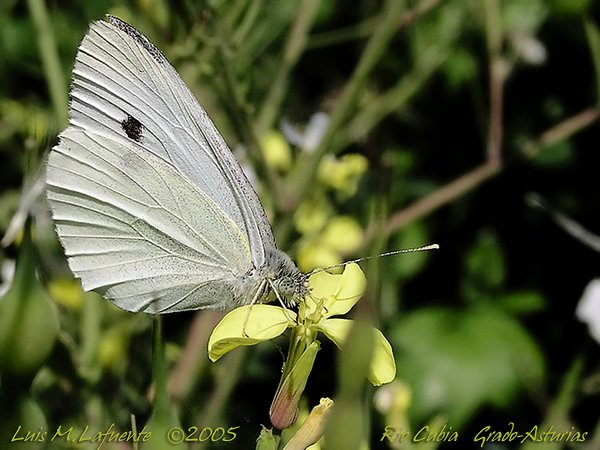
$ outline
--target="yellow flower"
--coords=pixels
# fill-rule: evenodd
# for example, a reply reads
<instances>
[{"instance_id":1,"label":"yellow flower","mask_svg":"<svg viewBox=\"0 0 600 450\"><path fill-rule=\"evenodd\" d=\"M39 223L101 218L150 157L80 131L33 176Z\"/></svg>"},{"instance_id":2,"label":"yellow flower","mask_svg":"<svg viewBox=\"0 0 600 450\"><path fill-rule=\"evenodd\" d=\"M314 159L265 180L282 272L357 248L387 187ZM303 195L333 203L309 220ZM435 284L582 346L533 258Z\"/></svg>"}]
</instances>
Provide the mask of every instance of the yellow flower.
<instances>
[{"instance_id":1,"label":"yellow flower","mask_svg":"<svg viewBox=\"0 0 600 450\"><path fill-rule=\"evenodd\" d=\"M357 191L358 183L368 167L368 161L363 155L355 153L343 155L338 158L332 155L328 155L322 159L318 169L318 178L322 183L335 189L348 196L352 196Z\"/></svg>"},{"instance_id":2,"label":"yellow flower","mask_svg":"<svg viewBox=\"0 0 600 450\"><path fill-rule=\"evenodd\" d=\"M339 254L335 250L328 246L323 244L319 238L314 238L312 239L303 239L299 245L297 252L297 260L298 266L302 271L307 272L318 267L329 267L338 264L342 262Z\"/></svg>"},{"instance_id":3,"label":"yellow flower","mask_svg":"<svg viewBox=\"0 0 600 450\"><path fill-rule=\"evenodd\" d=\"M292 162L292 155L290 147L288 143L282 134L274 130L266 132L262 139L262 146L267 164L276 169L285 172L290 169Z\"/></svg>"},{"instance_id":4,"label":"yellow flower","mask_svg":"<svg viewBox=\"0 0 600 450\"><path fill-rule=\"evenodd\" d=\"M315 233L321 230L326 223L328 218L331 214L331 207L324 195L317 195L302 202L294 214L294 223L297 230L302 234L308 234Z\"/></svg>"},{"instance_id":5,"label":"yellow flower","mask_svg":"<svg viewBox=\"0 0 600 450\"><path fill-rule=\"evenodd\" d=\"M363 235L362 230L357 220L350 216L336 216L330 220L323 231L321 238L325 245L338 252L351 252L358 249L362 242Z\"/></svg>"},{"instance_id":6,"label":"yellow flower","mask_svg":"<svg viewBox=\"0 0 600 450\"><path fill-rule=\"evenodd\" d=\"M328 220L320 233L313 233L309 236L305 236L300 242L297 252L297 258L298 266L302 271L307 272L316 268L328 267L339 264L343 261L344 256L358 249L362 243L363 233L359 224L352 216L335 216Z\"/></svg>"},{"instance_id":7,"label":"yellow flower","mask_svg":"<svg viewBox=\"0 0 600 450\"><path fill-rule=\"evenodd\" d=\"M338 347L342 345L352 324L352 320L332 317L347 314L364 293L366 282L364 274L358 264L347 264L342 274L331 274L324 271L318 272L309 277L310 294L299 304L298 316L292 311L273 305L263 305L243 306L228 313L213 330L208 344L209 358L214 362L228 352L240 346L254 345L260 342L272 339L280 335L289 327L297 338L303 342L304 350L309 347L320 332L333 341ZM375 339L375 346L370 368L369 379L376 386L389 382L395 378L396 369L391 345L379 330L374 327Z\"/></svg>"},{"instance_id":8,"label":"yellow flower","mask_svg":"<svg viewBox=\"0 0 600 450\"><path fill-rule=\"evenodd\" d=\"M73 311L80 311L84 294L78 281L72 278L67 278L63 277L52 280L48 283L48 291L53 299L59 304Z\"/></svg>"}]
</instances>

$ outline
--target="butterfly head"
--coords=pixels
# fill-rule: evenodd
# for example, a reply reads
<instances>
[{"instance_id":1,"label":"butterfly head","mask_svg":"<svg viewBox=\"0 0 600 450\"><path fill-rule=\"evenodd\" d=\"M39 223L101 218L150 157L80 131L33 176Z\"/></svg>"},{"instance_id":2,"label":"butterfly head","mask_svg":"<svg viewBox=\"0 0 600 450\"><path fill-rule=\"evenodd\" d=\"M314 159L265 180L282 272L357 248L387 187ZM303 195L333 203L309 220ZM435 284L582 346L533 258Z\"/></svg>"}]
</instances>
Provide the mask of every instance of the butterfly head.
<instances>
[{"instance_id":1,"label":"butterfly head","mask_svg":"<svg viewBox=\"0 0 600 450\"><path fill-rule=\"evenodd\" d=\"M274 249L267 254L267 269L268 273L267 277L272 289L283 301L289 307L295 306L299 300L305 297L309 294L308 281L308 275L302 273L288 256L284 253L278 250Z\"/></svg>"}]
</instances>

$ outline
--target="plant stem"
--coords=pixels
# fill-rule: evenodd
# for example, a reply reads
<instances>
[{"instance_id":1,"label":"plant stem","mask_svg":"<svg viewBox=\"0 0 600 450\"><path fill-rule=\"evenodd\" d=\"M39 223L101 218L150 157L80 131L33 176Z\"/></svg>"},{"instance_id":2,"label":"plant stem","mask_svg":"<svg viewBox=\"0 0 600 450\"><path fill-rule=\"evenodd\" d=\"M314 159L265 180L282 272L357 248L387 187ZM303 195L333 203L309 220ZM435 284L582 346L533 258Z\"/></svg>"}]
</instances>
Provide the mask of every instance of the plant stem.
<instances>
[{"instance_id":1,"label":"plant stem","mask_svg":"<svg viewBox=\"0 0 600 450\"><path fill-rule=\"evenodd\" d=\"M573 405L577 396L577 391L580 386L582 373L585 366L585 359L582 354L578 354L574 359L567 373L564 377L561 384L560 391L547 410L546 416L543 422L540 426L540 429L548 429L551 425L556 429L563 429L567 430L571 425L571 420L569 417L569 412ZM527 442L522 448L525 450L533 450L538 447L539 443L533 442ZM553 448L558 449L562 447L561 445L552 446L549 444L548 448Z\"/></svg>"},{"instance_id":2,"label":"plant stem","mask_svg":"<svg viewBox=\"0 0 600 450\"><path fill-rule=\"evenodd\" d=\"M252 29L253 25L256 23L256 19L259 17L259 13L264 4L263 0L254 0L249 6L241 21L237 27L234 31L233 36L231 40L232 45L237 48L246 38L248 34Z\"/></svg>"},{"instance_id":3,"label":"plant stem","mask_svg":"<svg viewBox=\"0 0 600 450\"><path fill-rule=\"evenodd\" d=\"M52 27L44 0L28 0L28 7L37 31L37 39L39 52L42 63L42 67L48 86L50 96L54 109L58 123L57 124L59 128L65 127L68 121L68 94L64 74L62 70Z\"/></svg>"},{"instance_id":4,"label":"plant stem","mask_svg":"<svg viewBox=\"0 0 600 450\"><path fill-rule=\"evenodd\" d=\"M319 33L311 37L307 45L310 49L334 45L357 39L365 38L371 34L377 21L372 18L368 18L358 23L332 31ZM424 15L439 4L442 0L423 0L411 9L405 11L400 19L398 26L399 29L407 27L420 17Z\"/></svg>"},{"instance_id":5,"label":"plant stem","mask_svg":"<svg viewBox=\"0 0 600 450\"><path fill-rule=\"evenodd\" d=\"M290 178L290 186L294 187L293 192L287 192L284 201L284 212L294 211L301 199L305 197L313 182L321 159L330 149L331 144L340 128L352 109L359 93L376 64L380 59L387 46L397 30L397 25L402 14L404 1L400 0L387 0L378 20L379 26L375 27L374 33L368 42L350 79L347 83L340 99L332 112L329 124L317 148L304 161L300 161ZM285 241L291 230L291 214L287 214L282 222L279 236Z\"/></svg>"},{"instance_id":6,"label":"plant stem","mask_svg":"<svg viewBox=\"0 0 600 450\"><path fill-rule=\"evenodd\" d=\"M296 64L299 58L306 46L308 35L319 5L319 0L302 0L298 7L294 22L287 37L279 69L272 82L263 104L257 120L257 130L261 133L272 127L279 112L284 96L287 91L291 70Z\"/></svg>"},{"instance_id":7,"label":"plant stem","mask_svg":"<svg viewBox=\"0 0 600 450\"><path fill-rule=\"evenodd\" d=\"M426 66L417 68L404 76L391 88L370 101L368 105L361 109L344 128L344 131L338 139L336 139L333 150L337 152L353 142L363 138L385 117L391 113L400 109L406 105L414 96L418 94L425 83L435 72L446 58L447 53L435 54L435 58L430 58Z\"/></svg>"},{"instance_id":8,"label":"plant stem","mask_svg":"<svg viewBox=\"0 0 600 450\"><path fill-rule=\"evenodd\" d=\"M203 372L209 362L205 354L209 337L213 329L223 316L223 312L204 310L195 315L190 328L183 352L170 376L169 383L169 389L171 397L178 409L181 409L182 405L202 379Z\"/></svg>"},{"instance_id":9,"label":"plant stem","mask_svg":"<svg viewBox=\"0 0 600 450\"><path fill-rule=\"evenodd\" d=\"M352 40L365 38L372 34L376 21L374 18L370 17L358 23L331 31L323 32L315 35L311 37L307 45L307 47L311 49L335 45Z\"/></svg>"},{"instance_id":10,"label":"plant stem","mask_svg":"<svg viewBox=\"0 0 600 450\"><path fill-rule=\"evenodd\" d=\"M391 215L384 230L385 235L389 236L399 229L427 215L442 206L460 197L492 176L498 173L500 169L500 165L489 161L443 186L431 193L416 201L409 206ZM365 240L368 241L373 237L373 231L368 229L365 235Z\"/></svg>"},{"instance_id":11,"label":"plant stem","mask_svg":"<svg viewBox=\"0 0 600 450\"><path fill-rule=\"evenodd\" d=\"M488 128L488 142L486 162L426 196L418 200L411 205L393 214L388 221L385 232L388 236L397 230L416 220L421 218L445 204L461 196L497 173L502 169L503 103L504 83L507 75L502 55L502 39L501 12L499 0L485 0L484 4L486 23L486 34L489 63L490 114ZM373 236L373 230L368 230L365 234L365 241L369 241Z\"/></svg>"},{"instance_id":12,"label":"plant stem","mask_svg":"<svg viewBox=\"0 0 600 450\"><path fill-rule=\"evenodd\" d=\"M153 351L152 355L153 365L153 379L155 388L154 397L154 411L168 411L170 407L168 403L168 394L166 390L166 364L164 358L164 345L162 331L162 317L157 313L153 318Z\"/></svg>"},{"instance_id":13,"label":"plant stem","mask_svg":"<svg viewBox=\"0 0 600 450\"><path fill-rule=\"evenodd\" d=\"M242 367L248 352L248 348L239 348L224 359L219 368L227 376L216 377L216 385L209 400L206 404L203 410L191 423L218 424L223 409L228 403L228 399L240 379ZM198 442L190 445L190 449L197 450L207 448L207 442Z\"/></svg>"},{"instance_id":14,"label":"plant stem","mask_svg":"<svg viewBox=\"0 0 600 450\"><path fill-rule=\"evenodd\" d=\"M501 20L502 16L499 0L485 0L484 4L486 15L486 34L489 64L490 109L490 113L488 133L488 160L492 160L499 164L501 163L501 158L503 127L503 97L504 83L506 76L506 69L502 55L502 25Z\"/></svg>"},{"instance_id":15,"label":"plant stem","mask_svg":"<svg viewBox=\"0 0 600 450\"><path fill-rule=\"evenodd\" d=\"M522 148L523 153L530 158L534 157L545 148L564 140L592 124L600 118L600 109L594 106L586 109L554 126L541 134L536 138L525 143Z\"/></svg>"}]
</instances>

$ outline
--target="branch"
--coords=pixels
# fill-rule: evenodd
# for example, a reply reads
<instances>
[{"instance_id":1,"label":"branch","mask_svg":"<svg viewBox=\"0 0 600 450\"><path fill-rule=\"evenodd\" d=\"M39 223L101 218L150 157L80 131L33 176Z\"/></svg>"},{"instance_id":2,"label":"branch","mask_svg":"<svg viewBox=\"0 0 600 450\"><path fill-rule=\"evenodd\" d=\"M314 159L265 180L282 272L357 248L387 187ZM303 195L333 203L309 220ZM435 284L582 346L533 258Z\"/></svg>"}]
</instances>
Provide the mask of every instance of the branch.
<instances>
[{"instance_id":1,"label":"branch","mask_svg":"<svg viewBox=\"0 0 600 450\"><path fill-rule=\"evenodd\" d=\"M487 154L488 152L488 161L494 161L499 164L501 162L503 117L503 96L504 84L507 69L502 54L502 28L501 17L502 17L499 0L485 0L486 20L486 33L489 64L490 102L489 132Z\"/></svg>"},{"instance_id":2,"label":"branch","mask_svg":"<svg viewBox=\"0 0 600 450\"><path fill-rule=\"evenodd\" d=\"M442 206L460 197L500 171L501 165L493 161L489 161L452 181L446 185L423 197L407 207L391 215L388 220L383 230L387 237L410 223L423 217ZM365 240L368 241L373 238L374 230L368 229L365 233Z\"/></svg>"},{"instance_id":3,"label":"branch","mask_svg":"<svg viewBox=\"0 0 600 450\"><path fill-rule=\"evenodd\" d=\"M523 153L529 158L533 158L543 149L564 140L573 135L597 121L600 117L600 109L595 106L590 107L554 126L540 135L540 136L525 143L522 148Z\"/></svg>"}]
</instances>

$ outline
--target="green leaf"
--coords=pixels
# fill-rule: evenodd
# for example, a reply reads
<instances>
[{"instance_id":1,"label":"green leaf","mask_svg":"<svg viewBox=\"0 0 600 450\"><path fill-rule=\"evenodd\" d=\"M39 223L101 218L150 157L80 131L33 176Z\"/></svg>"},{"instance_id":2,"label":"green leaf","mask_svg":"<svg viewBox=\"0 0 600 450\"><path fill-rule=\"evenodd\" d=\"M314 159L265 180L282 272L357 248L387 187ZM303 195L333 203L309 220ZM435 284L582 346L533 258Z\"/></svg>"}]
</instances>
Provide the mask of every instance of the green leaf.
<instances>
[{"instance_id":1,"label":"green leaf","mask_svg":"<svg viewBox=\"0 0 600 450\"><path fill-rule=\"evenodd\" d=\"M500 297L496 298L494 304L501 309L507 312L515 314L529 314L534 312L538 312L544 309L546 305L545 299L539 292L533 291L520 291L501 295Z\"/></svg>"},{"instance_id":2,"label":"green leaf","mask_svg":"<svg viewBox=\"0 0 600 450\"><path fill-rule=\"evenodd\" d=\"M467 422L477 410L486 405L501 407L508 405L520 390L535 391L541 389L544 379L545 369L542 355L536 343L522 326L513 318L499 313L497 309L473 309L460 312L441 308L426 308L408 315L393 329L389 337L397 351L398 378L405 380L412 386L413 400L410 412L413 420L420 422L429 419L432 415L441 413L448 416L448 421L457 427Z\"/></svg>"},{"instance_id":3,"label":"green leaf","mask_svg":"<svg viewBox=\"0 0 600 450\"><path fill-rule=\"evenodd\" d=\"M268 429L262 426L260 434L257 440L256 450L277 450L279 445L280 437L281 436L273 434L272 429Z\"/></svg>"},{"instance_id":4,"label":"green leaf","mask_svg":"<svg viewBox=\"0 0 600 450\"><path fill-rule=\"evenodd\" d=\"M466 257L466 276L464 284L464 294L471 300L477 300L481 294L488 294L502 285L505 278L505 269L504 256L500 247L494 236L489 233L481 233L473 246L469 251Z\"/></svg>"}]
</instances>

